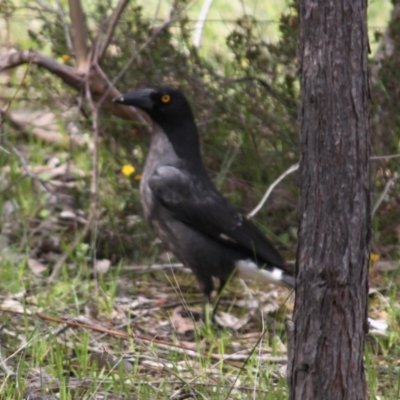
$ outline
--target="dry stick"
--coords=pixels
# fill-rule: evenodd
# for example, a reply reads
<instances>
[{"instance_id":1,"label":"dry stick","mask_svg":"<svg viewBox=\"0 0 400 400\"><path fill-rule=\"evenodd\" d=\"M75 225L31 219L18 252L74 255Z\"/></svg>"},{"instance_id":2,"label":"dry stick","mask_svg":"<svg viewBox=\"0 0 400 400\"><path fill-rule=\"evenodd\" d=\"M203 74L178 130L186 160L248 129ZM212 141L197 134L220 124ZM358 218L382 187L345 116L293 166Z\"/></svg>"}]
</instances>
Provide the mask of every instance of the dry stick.
<instances>
[{"instance_id":1,"label":"dry stick","mask_svg":"<svg viewBox=\"0 0 400 400\"><path fill-rule=\"evenodd\" d=\"M30 70L35 54L35 52L31 53L28 61L28 65L21 80L20 80L19 84L10 101L3 112L3 117L6 115L11 105L15 99ZM4 119L5 118L3 118L0 124L3 125ZM1 67L0 69L1 71Z\"/></svg>"},{"instance_id":2,"label":"dry stick","mask_svg":"<svg viewBox=\"0 0 400 400\"><path fill-rule=\"evenodd\" d=\"M65 252L60 258L55 265L51 274L48 279L49 284L50 283L54 282L62 266L66 261L68 258L69 253ZM70 251L75 249L81 242L82 238L86 236L88 234L93 216L91 214L83 230L80 234L76 236L75 240L69 249Z\"/></svg>"},{"instance_id":3,"label":"dry stick","mask_svg":"<svg viewBox=\"0 0 400 400\"><path fill-rule=\"evenodd\" d=\"M247 216L248 219L250 219L256 215L261 208L262 208L274 189L286 176L292 173L297 170L298 170L299 166L299 163L296 163L289 168L274 181L269 187L262 199L259 203Z\"/></svg>"},{"instance_id":4,"label":"dry stick","mask_svg":"<svg viewBox=\"0 0 400 400\"><path fill-rule=\"evenodd\" d=\"M12 152L15 155L19 158L22 167L25 173L25 175L29 176L31 179L37 182L44 188L47 193L53 194L53 191L48 187L44 181L37 176L37 175L30 171L28 164L25 158L24 157L14 145L5 138L1 139L5 144Z\"/></svg>"},{"instance_id":5,"label":"dry stick","mask_svg":"<svg viewBox=\"0 0 400 400\"><path fill-rule=\"evenodd\" d=\"M244 370L250 359L254 353L256 348L260 344L263 339L265 334L266 334L267 330L263 330L263 331L260 335L257 341L247 356L240 369L236 377L236 378L230 388L225 399L227 399L226 400L230 398L230 395L238 380L240 376Z\"/></svg>"},{"instance_id":6,"label":"dry stick","mask_svg":"<svg viewBox=\"0 0 400 400\"><path fill-rule=\"evenodd\" d=\"M73 46L70 33L70 29L66 19L65 13L62 5L60 1L61 0L56 0L57 8L57 14L58 14L61 21L62 26L63 26L66 43L68 50L71 55L73 54Z\"/></svg>"},{"instance_id":7,"label":"dry stick","mask_svg":"<svg viewBox=\"0 0 400 400\"><path fill-rule=\"evenodd\" d=\"M158 28L152 34L140 47L130 58L125 66L118 74L113 80L108 88L98 102L98 107L100 107L108 95L111 89L115 87L118 82L130 68L134 62L143 50L151 44L159 34L169 27L172 23L176 21L180 15L180 13L173 15ZM142 116L142 121L145 122L145 120Z\"/></svg>"},{"instance_id":8,"label":"dry stick","mask_svg":"<svg viewBox=\"0 0 400 400\"><path fill-rule=\"evenodd\" d=\"M2 350L1 341L1 337L0 340L0 369L2 369L7 376L15 376L15 372L7 365L7 361L8 360L4 359Z\"/></svg>"},{"instance_id":9,"label":"dry stick","mask_svg":"<svg viewBox=\"0 0 400 400\"><path fill-rule=\"evenodd\" d=\"M391 178L387 181L383 191L375 204L372 211L372 216L373 216L383 201L385 197L390 189L390 188L395 181L400 178L400 176L396 176Z\"/></svg>"},{"instance_id":10,"label":"dry stick","mask_svg":"<svg viewBox=\"0 0 400 400\"><path fill-rule=\"evenodd\" d=\"M90 90L89 79L86 79L86 97L91 109L93 122L92 120L93 139L94 147L93 145L92 164L91 195L91 212L93 216L93 226L92 245L94 273L97 282L97 269L95 268L96 264L97 247L96 246L97 242L98 228L98 214L97 210L98 202L98 152L99 130L98 120L99 114L99 108L94 105ZM97 51L98 47L96 44L95 53L95 58L97 55ZM86 76L89 77L89 74Z\"/></svg>"},{"instance_id":11,"label":"dry stick","mask_svg":"<svg viewBox=\"0 0 400 400\"><path fill-rule=\"evenodd\" d=\"M48 4L44 2L46 1L42 0L35 0L36 3L41 7L48 12L53 13L55 13L55 10Z\"/></svg>"},{"instance_id":12,"label":"dry stick","mask_svg":"<svg viewBox=\"0 0 400 400\"><path fill-rule=\"evenodd\" d=\"M4 195L6 193L13 187L20 183L23 180L29 176L27 174L23 174L14 181L9 183L4 189L0 191L0 196ZM0 150L9 153L7 150L0 145ZM0 123L1 121L1 110L0 112ZM0 126L0 136L1 134L1 124ZM1 143L1 139L0 141ZM40 179L39 177L38 179Z\"/></svg>"},{"instance_id":13,"label":"dry stick","mask_svg":"<svg viewBox=\"0 0 400 400\"><path fill-rule=\"evenodd\" d=\"M267 330L264 329L248 355L243 363L243 364L238 373L236 378L230 388L228 394L227 393L226 399L228 399L240 376L244 370L249 361L251 357L254 353L256 349L263 339L267 331ZM279 310L282 308L285 303L289 300L290 296L294 293L294 289L293 289L290 294L287 298L285 302L280 306ZM287 357L285 357L284 360L287 361Z\"/></svg>"},{"instance_id":14,"label":"dry stick","mask_svg":"<svg viewBox=\"0 0 400 400\"><path fill-rule=\"evenodd\" d=\"M400 154L392 154L394 155L375 156L371 156L369 159L373 161L375 160L379 160L390 159L400 158Z\"/></svg>"},{"instance_id":15,"label":"dry stick","mask_svg":"<svg viewBox=\"0 0 400 400\"><path fill-rule=\"evenodd\" d=\"M276 186L288 175L298 170L299 168L299 162L290 167L273 182L269 187L265 193L262 199L259 203L247 216L248 220L249 219L253 218L260 210L262 208ZM390 187L393 182L399 178L397 177L388 181L386 186L382 195L379 199L372 212L372 216L374 214L381 203L383 199ZM400 154L393 154L395 155L377 156L372 156L369 158L371 161L387 159L392 159L399 158Z\"/></svg>"},{"instance_id":16,"label":"dry stick","mask_svg":"<svg viewBox=\"0 0 400 400\"><path fill-rule=\"evenodd\" d=\"M208 14L213 2L213 0L205 0L202 7L195 25L193 36L193 45L196 49L200 47L202 35L204 27L207 17Z\"/></svg>"},{"instance_id":17,"label":"dry stick","mask_svg":"<svg viewBox=\"0 0 400 400\"><path fill-rule=\"evenodd\" d=\"M0 72L27 63L32 59L32 63L44 68L53 74L61 78L63 82L77 90L80 91L84 85L85 74L76 68L60 64L50 57L40 52L28 50L18 51L11 49L0 57ZM120 93L111 83L101 68L97 65L96 70L90 72L95 75L91 80L91 87L93 99L98 100L104 92L105 87L110 88L108 93L110 100L102 105L105 109L110 110L112 114L126 120L146 122L142 114L135 108L117 104L110 102L112 98L118 96Z\"/></svg>"},{"instance_id":18,"label":"dry stick","mask_svg":"<svg viewBox=\"0 0 400 400\"><path fill-rule=\"evenodd\" d=\"M155 8L155 12L152 22L153 26L155 24L158 18L158 16L160 9L162 1L163 0L158 0L156 10Z\"/></svg>"},{"instance_id":19,"label":"dry stick","mask_svg":"<svg viewBox=\"0 0 400 400\"><path fill-rule=\"evenodd\" d=\"M111 17L111 18L106 34L106 36L102 45L99 51L97 59L97 62L100 62L103 58L110 43L114 33L116 27L122 14L126 7L129 2L129 0L120 0Z\"/></svg>"},{"instance_id":20,"label":"dry stick","mask_svg":"<svg viewBox=\"0 0 400 400\"><path fill-rule=\"evenodd\" d=\"M231 361L226 357L222 357L215 354L206 355L196 351L186 346L181 346L159 339L148 337L147 336L134 333L130 334L120 331L92 325L55 317L53 317L40 313L35 314L41 319L54 322L87 329L98 332L106 333L115 337L119 337L125 339L133 338L159 346L159 347L171 350L172 349L190 356L199 357L206 357L210 356L214 361L223 361L237 368L241 368L236 363Z\"/></svg>"},{"instance_id":21,"label":"dry stick","mask_svg":"<svg viewBox=\"0 0 400 400\"><path fill-rule=\"evenodd\" d=\"M29 72L32 64L33 57L35 56L33 52L29 61L28 66L19 84L10 101L7 105L4 111L1 112L2 116L0 119L0 139L6 146L8 148L19 158L22 167L26 175L32 179L40 184L48 193L52 193L51 188L50 190L42 179L41 179L29 169L28 163L24 157L14 145L5 138L2 134L2 129L4 121L4 118L8 111L13 101L15 100L16 96Z\"/></svg>"}]
</instances>

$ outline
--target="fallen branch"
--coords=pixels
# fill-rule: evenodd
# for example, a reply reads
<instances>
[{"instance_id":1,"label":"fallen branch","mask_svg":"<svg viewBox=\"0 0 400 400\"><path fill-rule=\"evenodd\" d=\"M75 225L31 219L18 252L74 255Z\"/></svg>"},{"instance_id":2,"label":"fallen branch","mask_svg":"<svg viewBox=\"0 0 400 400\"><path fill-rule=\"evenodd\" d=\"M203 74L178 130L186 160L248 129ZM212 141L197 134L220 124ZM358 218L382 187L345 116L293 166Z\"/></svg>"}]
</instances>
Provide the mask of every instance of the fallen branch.
<instances>
[{"instance_id":1,"label":"fallen branch","mask_svg":"<svg viewBox=\"0 0 400 400\"><path fill-rule=\"evenodd\" d=\"M158 347L166 349L180 352L192 357L202 357L206 358L209 357L215 361L219 362L223 361L237 368L241 368L242 366L230 360L231 358L234 359L238 356L236 355L203 354L189 347L175 344L159 339L149 337L144 335L133 333L127 333L122 331L111 329L97 325L88 324L66 319L49 316L38 312L36 315L43 320L64 324L75 327L87 329L94 331L108 334L118 338L128 339L132 338L144 342L157 345ZM281 362L280 358L273 357L274 361ZM249 356L244 355L242 359Z\"/></svg>"}]
</instances>

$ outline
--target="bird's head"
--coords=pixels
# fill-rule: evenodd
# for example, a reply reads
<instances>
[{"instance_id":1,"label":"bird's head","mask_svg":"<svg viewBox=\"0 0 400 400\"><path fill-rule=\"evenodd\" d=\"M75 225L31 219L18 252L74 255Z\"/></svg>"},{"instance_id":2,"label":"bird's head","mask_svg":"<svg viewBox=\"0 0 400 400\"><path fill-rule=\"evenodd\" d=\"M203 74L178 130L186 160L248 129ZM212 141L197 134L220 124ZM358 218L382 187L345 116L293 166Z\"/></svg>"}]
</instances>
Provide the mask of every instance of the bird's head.
<instances>
[{"instance_id":1,"label":"bird's head","mask_svg":"<svg viewBox=\"0 0 400 400\"><path fill-rule=\"evenodd\" d=\"M193 121L193 114L190 106L184 95L177 89L170 87L159 87L155 88L148 88L124 94L112 100L117 103L138 108L142 110L148 114L154 122L158 123L160 126L180 124L186 121Z\"/></svg>"}]
</instances>

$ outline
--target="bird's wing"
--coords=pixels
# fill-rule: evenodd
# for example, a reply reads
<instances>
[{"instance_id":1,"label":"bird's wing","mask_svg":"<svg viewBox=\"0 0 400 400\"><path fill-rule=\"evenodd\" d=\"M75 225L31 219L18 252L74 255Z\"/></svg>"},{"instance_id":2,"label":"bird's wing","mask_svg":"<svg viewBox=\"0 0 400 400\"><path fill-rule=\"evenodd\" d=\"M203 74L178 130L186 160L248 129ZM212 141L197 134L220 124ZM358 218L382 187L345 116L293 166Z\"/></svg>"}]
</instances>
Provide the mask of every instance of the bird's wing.
<instances>
[{"instance_id":1,"label":"bird's wing","mask_svg":"<svg viewBox=\"0 0 400 400\"><path fill-rule=\"evenodd\" d=\"M153 193L159 200L176 218L192 228L199 231L228 246L243 252L263 263L276 266L286 270L284 261L276 249L265 237L260 230L241 214L235 210L215 188L206 176L203 182L184 170L171 166L160 166L149 179L149 185Z\"/></svg>"}]
</instances>

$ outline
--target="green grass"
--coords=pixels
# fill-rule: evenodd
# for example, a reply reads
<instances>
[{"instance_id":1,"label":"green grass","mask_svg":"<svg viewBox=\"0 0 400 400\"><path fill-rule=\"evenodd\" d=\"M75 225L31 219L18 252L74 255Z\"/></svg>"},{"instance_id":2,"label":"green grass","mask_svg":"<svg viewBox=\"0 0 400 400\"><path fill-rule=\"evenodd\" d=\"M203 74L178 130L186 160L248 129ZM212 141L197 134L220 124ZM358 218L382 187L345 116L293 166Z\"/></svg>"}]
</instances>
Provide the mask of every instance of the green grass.
<instances>
[{"instance_id":1,"label":"green grass","mask_svg":"<svg viewBox=\"0 0 400 400\"><path fill-rule=\"evenodd\" d=\"M168 321L169 309L156 310L141 318L138 314L140 307L130 311L120 309L127 297L115 295L115 290L121 277L114 270L107 276L102 276L99 283L90 278L84 279L86 268L76 274L62 274L59 280L49 286L45 279L36 277L25 267L16 283L25 287L25 296L18 295L13 303L13 310L3 311L2 351L8 367L17 373L15 377L4 378L3 387L4 398L16 399L36 384L42 391L53 390L60 394L61 399L74 398L79 391L79 398L91 398L101 393L110 393L110 397L136 394L140 398L167 398L173 391L191 391L207 398L225 398L235 381L243 361L230 362L218 361L214 357L236 353L240 349L248 351L257 338L256 332L249 341L244 339L242 333L201 329L191 341L183 341L176 336ZM232 392L233 398L250 398L254 389L258 392L256 398L286 399L286 387L284 379L280 377L275 362L261 361L260 355L285 356L281 346L273 345L274 339L267 337L251 358ZM138 277L123 276L133 286L138 284L137 293L145 297L154 308L159 301L179 301L179 297L166 281L163 272L158 272L151 286L147 285L152 278L146 274L140 277L141 282L137 282ZM95 324L109 330L119 330L127 335L123 340L112 333L105 335L87 328L69 327L63 330L62 324L44 320L37 315L37 311L48 316ZM177 278L182 288L193 284L193 277L176 273ZM174 345L189 346L202 355L183 354L175 350ZM142 339L143 335L151 339L156 338L170 344L169 348ZM0 268L1 273L7 271L8 265L2 261ZM192 299L192 294L185 294L186 300ZM151 292L155 284L157 288L156 294ZM135 301L136 296L130 296L129 300ZM133 333L141 336L128 338ZM6 289L2 291L3 296L7 295Z\"/></svg>"},{"instance_id":2,"label":"green grass","mask_svg":"<svg viewBox=\"0 0 400 400\"><path fill-rule=\"evenodd\" d=\"M3 399L17 399L28 393L57 393L61 399L91 399L104 394L109 399L136 396L141 399L170 398L172 393L192 393L194 397L220 399L241 399L287 399L287 385L282 370L286 354L283 321L289 310L284 305L280 311L269 316L256 313L243 331L219 330L200 327L192 338L178 336L170 322L170 316L176 306L167 305L200 298L192 275L177 270L172 275L170 271L146 272L145 268L133 272L121 264L95 279L87 265L85 252L75 251L55 282L50 284L45 276L34 275L27 265L27 257L21 257L17 263L10 262L11 257L2 258L0 262L1 287L0 292L0 306L2 310L1 351L8 367L16 375L7 377L3 372L1 391ZM370 314L378 318L385 315L390 325L388 336L369 336L365 353L365 360L370 399L398 399L400 362L398 346L400 316L399 297L396 283L388 294L377 296L371 301ZM232 281L224 294L222 308L239 317L247 311L242 307L231 307L235 302L246 297L237 281ZM261 293L271 289L252 286L264 306L271 300L283 305L287 292L283 291L262 297ZM233 361L219 361L215 358L241 354L245 358L251 351L256 346L242 372L244 358ZM379 276L377 283L384 289L393 276ZM189 347L198 354L179 352L175 346ZM270 332L256 345L263 326ZM6 254L22 254L14 247ZM62 319L65 323L51 321L51 318ZM116 331L126 335L122 338L117 335ZM82 324L81 328L68 323ZM201 310L199 304L192 307Z\"/></svg>"}]
</instances>

